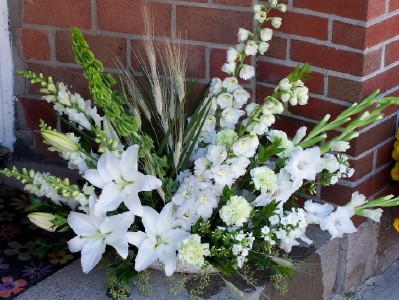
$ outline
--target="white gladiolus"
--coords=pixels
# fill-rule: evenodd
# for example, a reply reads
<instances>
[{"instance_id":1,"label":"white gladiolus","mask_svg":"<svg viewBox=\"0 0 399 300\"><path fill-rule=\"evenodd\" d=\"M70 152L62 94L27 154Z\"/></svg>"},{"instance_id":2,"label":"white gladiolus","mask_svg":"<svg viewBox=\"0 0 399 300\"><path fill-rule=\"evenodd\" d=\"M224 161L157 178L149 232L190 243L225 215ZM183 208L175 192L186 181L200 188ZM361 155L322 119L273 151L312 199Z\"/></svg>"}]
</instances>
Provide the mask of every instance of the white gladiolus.
<instances>
[{"instance_id":1,"label":"white gladiolus","mask_svg":"<svg viewBox=\"0 0 399 300\"><path fill-rule=\"evenodd\" d=\"M345 206L346 207L339 207L333 212L328 216L323 219L320 223L320 228L323 230L327 230L331 235L331 239L338 237L343 237L343 233L353 233L357 231L356 227L353 224L350 218L354 215L354 211L350 208Z\"/></svg>"},{"instance_id":2,"label":"white gladiolus","mask_svg":"<svg viewBox=\"0 0 399 300\"><path fill-rule=\"evenodd\" d=\"M343 152L344 152L350 148L350 146L349 142L341 141L332 141L330 144L330 148L332 151Z\"/></svg>"},{"instance_id":3,"label":"white gladiolus","mask_svg":"<svg viewBox=\"0 0 399 300\"><path fill-rule=\"evenodd\" d=\"M381 208L376 208L378 209L363 209L361 212L361 214L365 217L369 218L375 222L380 222L380 221L383 211Z\"/></svg>"}]
</instances>

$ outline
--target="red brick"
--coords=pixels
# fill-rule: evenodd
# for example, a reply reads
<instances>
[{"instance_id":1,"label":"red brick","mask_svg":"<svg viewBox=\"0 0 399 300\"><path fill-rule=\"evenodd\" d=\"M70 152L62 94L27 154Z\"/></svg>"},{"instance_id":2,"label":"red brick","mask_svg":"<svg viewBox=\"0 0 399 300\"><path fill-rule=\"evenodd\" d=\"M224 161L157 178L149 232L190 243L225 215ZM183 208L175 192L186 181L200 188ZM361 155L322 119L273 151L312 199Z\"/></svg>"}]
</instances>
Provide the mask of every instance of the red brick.
<instances>
[{"instance_id":1,"label":"red brick","mask_svg":"<svg viewBox=\"0 0 399 300\"><path fill-rule=\"evenodd\" d=\"M52 107L52 105L43 100L20 98L18 102L23 110L23 116L18 116L18 118L24 118L25 128L23 129L28 129L39 130L40 119L49 125L55 128L57 124L56 115Z\"/></svg>"},{"instance_id":2,"label":"red brick","mask_svg":"<svg viewBox=\"0 0 399 300\"><path fill-rule=\"evenodd\" d=\"M396 131L396 126L394 118L390 118L360 134L359 137L351 141L351 147L348 151L348 154L354 157L368 150L373 148L379 144L391 138L395 135Z\"/></svg>"},{"instance_id":3,"label":"red brick","mask_svg":"<svg viewBox=\"0 0 399 300\"><path fill-rule=\"evenodd\" d=\"M398 86L399 70L399 66L395 66L395 67L389 69L367 80L363 83L363 94L369 94L375 90L380 89L382 93L383 92Z\"/></svg>"},{"instance_id":4,"label":"red brick","mask_svg":"<svg viewBox=\"0 0 399 300\"><path fill-rule=\"evenodd\" d=\"M336 49L331 47L323 46L311 43L293 40L291 43L291 60L299 62L308 62L312 65L330 70L346 73L359 76L364 76L376 70L380 67L380 62L381 50L376 50L364 55L358 53Z\"/></svg>"},{"instance_id":5,"label":"red brick","mask_svg":"<svg viewBox=\"0 0 399 300\"><path fill-rule=\"evenodd\" d=\"M274 88L268 87L258 84L256 86L256 103L262 104L267 96L269 96L273 94Z\"/></svg>"},{"instance_id":6,"label":"red brick","mask_svg":"<svg viewBox=\"0 0 399 300\"><path fill-rule=\"evenodd\" d=\"M63 82L68 85L69 91L80 93L86 100L91 98L87 85L87 80L83 76L82 69L77 69L65 67L52 67L44 65L28 63L26 69L38 73L42 73L46 76L52 76L55 82ZM39 94L39 87L36 85L31 85L29 82L28 89L28 93L33 94Z\"/></svg>"},{"instance_id":7,"label":"red brick","mask_svg":"<svg viewBox=\"0 0 399 300\"><path fill-rule=\"evenodd\" d=\"M170 36L171 28L171 18L172 10L170 4L148 2L139 0L118 0L117 6L113 0L97 0L97 16L98 28L104 30L134 34L138 34L142 35L145 34L145 28L142 13L142 7L147 4L150 12L150 16L152 16L154 28L154 34L161 36Z\"/></svg>"},{"instance_id":8,"label":"red brick","mask_svg":"<svg viewBox=\"0 0 399 300\"><path fill-rule=\"evenodd\" d=\"M19 30L19 35L23 57L27 60L35 59L36 60L49 60L51 55L51 51L47 33L46 31L30 29L25 28Z\"/></svg>"},{"instance_id":9,"label":"red brick","mask_svg":"<svg viewBox=\"0 0 399 300\"><path fill-rule=\"evenodd\" d=\"M177 6L176 11L176 27L187 32L187 39L190 40L212 42L232 45L237 43L237 32L240 27L250 30L252 29L253 12L248 12L224 10L210 8Z\"/></svg>"},{"instance_id":10,"label":"red brick","mask_svg":"<svg viewBox=\"0 0 399 300\"><path fill-rule=\"evenodd\" d=\"M351 199L352 193L357 190L347 186L337 184L321 188L321 199L325 201L339 205L344 205L350 201Z\"/></svg>"},{"instance_id":11,"label":"red brick","mask_svg":"<svg viewBox=\"0 0 399 300\"><path fill-rule=\"evenodd\" d=\"M371 151L370 153L361 158L354 160L350 160L350 166L355 169L355 171L352 177L348 178L348 181L352 181L353 182L363 178L364 177L371 173L373 169L373 154Z\"/></svg>"},{"instance_id":12,"label":"red brick","mask_svg":"<svg viewBox=\"0 0 399 300\"><path fill-rule=\"evenodd\" d=\"M361 82L355 81L349 79L331 76L328 76L328 97L349 102L353 103L359 101L362 96L362 87L363 87Z\"/></svg>"},{"instance_id":13,"label":"red brick","mask_svg":"<svg viewBox=\"0 0 399 300\"><path fill-rule=\"evenodd\" d=\"M365 47L371 47L379 44L389 39L394 38L397 34L399 30L399 15L395 15L385 20L379 22L372 26L367 28L366 35L366 43Z\"/></svg>"},{"instance_id":14,"label":"red brick","mask_svg":"<svg viewBox=\"0 0 399 300\"><path fill-rule=\"evenodd\" d=\"M385 66L387 66L398 61L399 59L399 40L392 42L385 47Z\"/></svg>"},{"instance_id":15,"label":"red brick","mask_svg":"<svg viewBox=\"0 0 399 300\"><path fill-rule=\"evenodd\" d=\"M289 75L294 69L294 68L272 63L267 62L263 61L259 61L257 64L257 73L258 71L257 79L262 82L273 84L277 85L281 80ZM306 86L308 87L311 93L322 94L324 89L324 75L317 73L313 73L310 75L310 79L305 81Z\"/></svg>"},{"instance_id":16,"label":"red brick","mask_svg":"<svg viewBox=\"0 0 399 300\"><path fill-rule=\"evenodd\" d=\"M381 15L385 12L385 0L354 0L350 1L346 0L322 0L324 1L316 0L293 0L294 7L298 7L311 10L334 15L360 20L369 20Z\"/></svg>"},{"instance_id":17,"label":"red brick","mask_svg":"<svg viewBox=\"0 0 399 300\"><path fill-rule=\"evenodd\" d=\"M234 6L251 7L252 5L252 0L213 0L213 3L218 4L229 6ZM209 2L206 0L202 2Z\"/></svg>"},{"instance_id":18,"label":"red brick","mask_svg":"<svg viewBox=\"0 0 399 300\"><path fill-rule=\"evenodd\" d=\"M265 54L266 57L270 57L284 60L286 59L287 47L287 41L285 38L273 37L273 38L270 43L269 49L268 50Z\"/></svg>"},{"instance_id":19,"label":"red brick","mask_svg":"<svg viewBox=\"0 0 399 300\"><path fill-rule=\"evenodd\" d=\"M393 164L394 162L391 155L393 150L394 140L391 141L378 148L376 154L376 168L380 168L380 167L389 163Z\"/></svg>"},{"instance_id":20,"label":"red brick","mask_svg":"<svg viewBox=\"0 0 399 300\"><path fill-rule=\"evenodd\" d=\"M389 3L389 12L391 12L399 9L399 2L394 0L390 0Z\"/></svg>"},{"instance_id":21,"label":"red brick","mask_svg":"<svg viewBox=\"0 0 399 300\"><path fill-rule=\"evenodd\" d=\"M187 65L186 78L205 78L205 72L206 68L205 61L205 46L186 45L186 53L187 57L186 61ZM137 72L140 69L139 64L137 57L142 58L149 69L149 65L147 63L147 58L142 40L132 40L131 45L133 53L132 56L132 66ZM161 48L165 47L163 42L155 42L156 48ZM160 59L159 51L157 51L157 57L159 63L161 58ZM184 48L184 44L182 47Z\"/></svg>"},{"instance_id":22,"label":"red brick","mask_svg":"<svg viewBox=\"0 0 399 300\"><path fill-rule=\"evenodd\" d=\"M332 120L340 113L346 108L345 106L324 100L318 99L319 98L310 97L307 105L298 105L290 108L290 110L293 114L298 115L318 121L322 119L325 115L329 114L331 115L330 120Z\"/></svg>"},{"instance_id":23,"label":"red brick","mask_svg":"<svg viewBox=\"0 0 399 300\"><path fill-rule=\"evenodd\" d=\"M94 53L95 57L103 63L105 67L116 68L116 61L120 62L124 66L126 66L127 40L123 38L106 36L107 35L83 35L89 45L90 49ZM56 59L61 62L70 63L74 63L74 55L72 49L72 44L70 32L64 31L56 31Z\"/></svg>"},{"instance_id":24,"label":"red brick","mask_svg":"<svg viewBox=\"0 0 399 300\"><path fill-rule=\"evenodd\" d=\"M273 129L284 130L282 131L286 132L288 137L293 138L295 135L297 131L301 126L305 126L307 127L309 131L313 128L314 124L293 118L294 117L283 116L279 116L279 117L276 122L274 126L273 124Z\"/></svg>"},{"instance_id":25,"label":"red brick","mask_svg":"<svg viewBox=\"0 0 399 300\"><path fill-rule=\"evenodd\" d=\"M345 45L357 49L365 49L366 31L368 30L364 27L346 23L339 21L334 21L333 23L332 38L332 42L336 44Z\"/></svg>"},{"instance_id":26,"label":"red brick","mask_svg":"<svg viewBox=\"0 0 399 300\"><path fill-rule=\"evenodd\" d=\"M23 5L23 22L29 23L47 25L66 28L75 27L86 29L91 28L91 0L58 0L56 1L52 0L24 0Z\"/></svg>"},{"instance_id":27,"label":"red brick","mask_svg":"<svg viewBox=\"0 0 399 300\"><path fill-rule=\"evenodd\" d=\"M318 39L321 40L327 40L328 36L328 19L320 17L298 13L288 12L278 15L283 18L281 27L277 30L280 32ZM306 26L303 25L306 24Z\"/></svg>"}]
</instances>

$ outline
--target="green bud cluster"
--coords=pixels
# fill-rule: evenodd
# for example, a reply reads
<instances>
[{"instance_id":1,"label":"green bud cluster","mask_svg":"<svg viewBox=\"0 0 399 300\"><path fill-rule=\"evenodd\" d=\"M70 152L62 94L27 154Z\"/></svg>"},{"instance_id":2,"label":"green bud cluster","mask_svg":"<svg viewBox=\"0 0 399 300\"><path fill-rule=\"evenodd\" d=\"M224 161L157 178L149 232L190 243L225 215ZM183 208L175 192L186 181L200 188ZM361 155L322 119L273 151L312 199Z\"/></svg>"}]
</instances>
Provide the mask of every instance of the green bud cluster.
<instances>
[{"instance_id":1,"label":"green bud cluster","mask_svg":"<svg viewBox=\"0 0 399 300\"><path fill-rule=\"evenodd\" d=\"M96 135L95 142L99 144L99 147L98 152L100 153L104 153L107 149L110 151L115 151L119 150L119 145L120 145L118 141L108 138L107 139L106 132L99 127L96 127L95 132Z\"/></svg>"},{"instance_id":2,"label":"green bud cluster","mask_svg":"<svg viewBox=\"0 0 399 300\"><path fill-rule=\"evenodd\" d=\"M43 94L52 95L56 95L58 91L53 81L53 79L50 75L46 80L43 74L43 73L36 74L35 72L29 71L22 71L18 70L17 73L27 79L29 79L32 84L39 84L41 87L40 92Z\"/></svg>"},{"instance_id":3,"label":"green bud cluster","mask_svg":"<svg viewBox=\"0 0 399 300\"><path fill-rule=\"evenodd\" d=\"M73 199L78 196L81 192L78 186L74 184L71 185L68 178L62 179L52 176L45 176L46 181L53 186L53 187L58 193L60 195L65 198L69 199Z\"/></svg>"},{"instance_id":4,"label":"green bud cluster","mask_svg":"<svg viewBox=\"0 0 399 300\"><path fill-rule=\"evenodd\" d=\"M34 170L29 170L29 171L25 168L23 168L21 172L14 166L12 169L8 169L8 168L1 170L0 169L0 173L1 173L8 177L13 177L15 178L23 184L27 184L33 182L35 175L36 174Z\"/></svg>"}]
</instances>

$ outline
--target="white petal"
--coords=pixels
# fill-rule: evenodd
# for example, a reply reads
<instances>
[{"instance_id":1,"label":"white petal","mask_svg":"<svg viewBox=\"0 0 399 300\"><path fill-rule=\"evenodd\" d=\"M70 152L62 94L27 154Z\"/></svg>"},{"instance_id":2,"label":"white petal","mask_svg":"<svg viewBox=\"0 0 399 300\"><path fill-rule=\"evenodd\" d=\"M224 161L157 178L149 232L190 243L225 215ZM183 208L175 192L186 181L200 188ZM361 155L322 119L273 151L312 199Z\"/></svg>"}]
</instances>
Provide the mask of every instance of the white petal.
<instances>
[{"instance_id":1,"label":"white petal","mask_svg":"<svg viewBox=\"0 0 399 300\"><path fill-rule=\"evenodd\" d=\"M118 240L126 234L129 227L133 224L134 220L134 214L130 212L126 212L121 214L111 216L106 218L104 222L101 224L100 229L101 233L107 233L112 232L106 237L107 244Z\"/></svg>"},{"instance_id":2,"label":"white petal","mask_svg":"<svg viewBox=\"0 0 399 300\"><path fill-rule=\"evenodd\" d=\"M138 253L136 257L135 263L135 267L136 271L141 271L145 269L159 257L157 257L157 253L155 250L155 244L153 243L148 239L146 239L141 245L139 249L138 248Z\"/></svg>"},{"instance_id":3,"label":"white petal","mask_svg":"<svg viewBox=\"0 0 399 300\"><path fill-rule=\"evenodd\" d=\"M173 251L177 250L177 246L179 242L180 242L184 239L189 235L189 233L183 230L179 229L175 229L171 230L166 234L167 238L166 238L170 244L170 245L173 249Z\"/></svg>"},{"instance_id":4,"label":"white petal","mask_svg":"<svg viewBox=\"0 0 399 300\"><path fill-rule=\"evenodd\" d=\"M138 154L139 146L137 145L132 145L122 154L121 163L121 168L123 173L130 171L132 169L137 170Z\"/></svg>"},{"instance_id":5,"label":"white petal","mask_svg":"<svg viewBox=\"0 0 399 300\"><path fill-rule=\"evenodd\" d=\"M132 184L137 192L146 191L151 191L161 186L162 186L162 181L155 177L150 175L145 175L137 171L132 171L132 170L128 173L124 173L124 179L128 181L134 181L134 184Z\"/></svg>"},{"instance_id":6,"label":"white petal","mask_svg":"<svg viewBox=\"0 0 399 300\"><path fill-rule=\"evenodd\" d=\"M128 196L124 198L124 203L129 210L133 213L138 216L143 216L144 212L143 205L142 207L141 201L138 196L137 192L132 188L126 187L125 189Z\"/></svg>"},{"instance_id":7,"label":"white petal","mask_svg":"<svg viewBox=\"0 0 399 300\"><path fill-rule=\"evenodd\" d=\"M159 213L154 210L153 208L146 206L144 208L144 212L142 216L142 222L145 228L145 232L149 235L156 235L158 234L156 226L160 217Z\"/></svg>"},{"instance_id":8,"label":"white petal","mask_svg":"<svg viewBox=\"0 0 399 300\"><path fill-rule=\"evenodd\" d=\"M175 252L174 252L166 255L161 258L160 257L160 261L164 263L165 267L165 274L168 276L170 276L176 271L177 257Z\"/></svg>"},{"instance_id":9,"label":"white petal","mask_svg":"<svg viewBox=\"0 0 399 300\"><path fill-rule=\"evenodd\" d=\"M81 235L86 236L94 235L99 227L99 222L92 218L92 217L85 214L75 212L71 212L68 217L67 221L69 225L77 235Z\"/></svg>"},{"instance_id":10,"label":"white petal","mask_svg":"<svg viewBox=\"0 0 399 300\"><path fill-rule=\"evenodd\" d=\"M86 240L84 239L82 239L78 236L75 237L67 242L69 249L72 252L77 252L81 251L84 244Z\"/></svg>"},{"instance_id":11,"label":"white petal","mask_svg":"<svg viewBox=\"0 0 399 300\"><path fill-rule=\"evenodd\" d=\"M101 155L97 163L97 169L100 175L106 183L108 183L112 182L112 180L121 178L120 160L112 153L107 150L106 151L106 152Z\"/></svg>"},{"instance_id":12,"label":"white petal","mask_svg":"<svg viewBox=\"0 0 399 300\"><path fill-rule=\"evenodd\" d=\"M81 260L82 268L84 273L87 273L92 270L92 269L101 259L103 252L104 254L106 244L105 243L103 239L93 239L89 242L85 243L81 252Z\"/></svg>"},{"instance_id":13,"label":"white petal","mask_svg":"<svg viewBox=\"0 0 399 300\"><path fill-rule=\"evenodd\" d=\"M123 201L126 196L126 194L120 191L120 190L117 185L113 184L115 183L110 183L104 187L97 203L96 204L95 210L96 214L101 213L105 211L111 211L117 209L119 206Z\"/></svg>"},{"instance_id":14,"label":"white petal","mask_svg":"<svg viewBox=\"0 0 399 300\"><path fill-rule=\"evenodd\" d=\"M81 177L85 178L88 181L93 185L101 189L108 183L104 181L97 169L90 169L85 171L83 176Z\"/></svg>"},{"instance_id":15,"label":"white petal","mask_svg":"<svg viewBox=\"0 0 399 300\"><path fill-rule=\"evenodd\" d=\"M132 244L139 248L142 243L146 238L147 240L147 234L141 231L137 232L128 232L125 236L127 239L128 243Z\"/></svg>"},{"instance_id":16,"label":"white petal","mask_svg":"<svg viewBox=\"0 0 399 300\"><path fill-rule=\"evenodd\" d=\"M121 238L111 243L107 243L111 246L114 247L120 256L124 259L126 259L128 255L128 243L126 238L124 237Z\"/></svg>"}]
</instances>

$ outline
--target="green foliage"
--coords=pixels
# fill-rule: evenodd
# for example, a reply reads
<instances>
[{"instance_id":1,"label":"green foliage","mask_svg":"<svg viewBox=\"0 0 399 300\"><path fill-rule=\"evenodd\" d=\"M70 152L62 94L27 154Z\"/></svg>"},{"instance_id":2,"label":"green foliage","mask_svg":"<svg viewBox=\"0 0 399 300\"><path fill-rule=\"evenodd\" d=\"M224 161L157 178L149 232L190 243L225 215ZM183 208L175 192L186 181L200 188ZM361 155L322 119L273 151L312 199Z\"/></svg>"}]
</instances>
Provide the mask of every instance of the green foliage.
<instances>
[{"instance_id":1,"label":"green foliage","mask_svg":"<svg viewBox=\"0 0 399 300\"><path fill-rule=\"evenodd\" d=\"M88 81L89 90L93 98L94 103L100 106L113 125L116 131L123 136L127 136L138 131L140 123L135 116L129 113L125 101L120 93L111 89L116 84L116 80L109 74L103 73L104 69L102 63L95 58L93 53L89 49L89 47L82 34L76 27L71 30L73 49L76 63L83 67L83 72L85 77Z\"/></svg>"},{"instance_id":2,"label":"green foliage","mask_svg":"<svg viewBox=\"0 0 399 300\"><path fill-rule=\"evenodd\" d=\"M200 273L195 277L194 276L194 280L196 283L196 287L190 290L189 292L190 300L198 299L202 294L204 289L204 288L208 286L210 282L210 277L209 266L205 265L202 269L201 267Z\"/></svg>"},{"instance_id":3,"label":"green foliage","mask_svg":"<svg viewBox=\"0 0 399 300\"><path fill-rule=\"evenodd\" d=\"M288 291L288 282L286 277L281 273L277 272L270 277L271 283L272 281L273 286L281 295L285 295Z\"/></svg>"}]
</instances>

